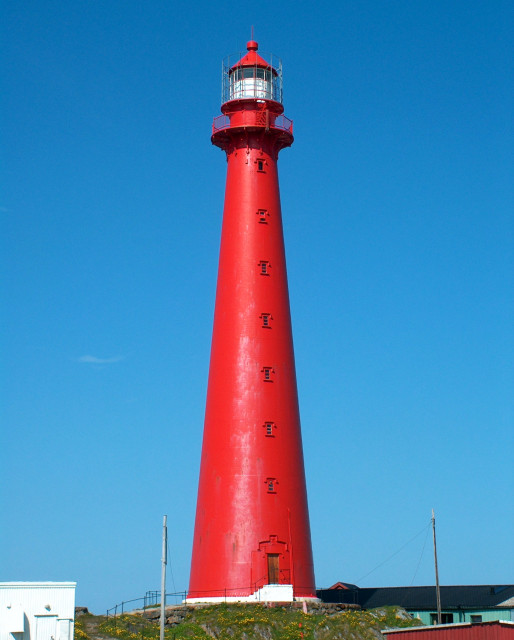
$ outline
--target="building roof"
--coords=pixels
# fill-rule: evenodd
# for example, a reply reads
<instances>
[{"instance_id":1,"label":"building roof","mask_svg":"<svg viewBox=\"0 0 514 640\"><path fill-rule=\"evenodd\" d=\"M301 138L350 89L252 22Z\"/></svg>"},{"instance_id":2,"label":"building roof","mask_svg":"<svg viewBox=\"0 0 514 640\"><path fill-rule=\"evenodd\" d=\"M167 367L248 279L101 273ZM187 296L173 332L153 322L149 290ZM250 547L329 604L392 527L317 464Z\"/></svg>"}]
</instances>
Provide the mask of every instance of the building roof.
<instances>
[{"instance_id":1,"label":"building roof","mask_svg":"<svg viewBox=\"0 0 514 640\"><path fill-rule=\"evenodd\" d=\"M480 629L492 627L503 627L511 629L514 629L514 621L496 621L488 621L477 623L455 623L449 624L412 627L407 627L392 629L386 629L382 631L382 635L397 634L403 635L418 632L433 632L435 636L438 631L443 629L454 630L458 628L465 628Z\"/></svg>"},{"instance_id":2,"label":"building roof","mask_svg":"<svg viewBox=\"0 0 514 640\"><path fill-rule=\"evenodd\" d=\"M395 605L414 610L435 610L437 607L435 586L424 586L414 587L391 587L377 588L333 589L321 590L318 594L321 599L328 602L342 602L358 604L365 608L374 608L382 606ZM467 608L478 609L504 607L513 607L514 585L466 585L462 586L440 586L441 604L441 609ZM332 594L337 599L331 599Z\"/></svg>"},{"instance_id":3,"label":"building roof","mask_svg":"<svg viewBox=\"0 0 514 640\"><path fill-rule=\"evenodd\" d=\"M244 56L235 64L231 68L231 72L238 67L255 67L270 68L271 66L268 62L261 57L257 52L258 48L258 43L252 40L247 43L247 47L248 53Z\"/></svg>"},{"instance_id":4,"label":"building roof","mask_svg":"<svg viewBox=\"0 0 514 640\"><path fill-rule=\"evenodd\" d=\"M351 583L340 582L340 581L329 587L329 589L334 590L345 589L343 590L352 589L358 589L358 587Z\"/></svg>"},{"instance_id":5,"label":"building roof","mask_svg":"<svg viewBox=\"0 0 514 640\"><path fill-rule=\"evenodd\" d=\"M13 589L20 588L18 589L29 588L75 588L78 582L73 582L67 581L65 582L61 581L57 582L53 581L42 581L38 582L30 581L32 582L22 581L16 581L12 582L0 582L0 589Z\"/></svg>"}]
</instances>

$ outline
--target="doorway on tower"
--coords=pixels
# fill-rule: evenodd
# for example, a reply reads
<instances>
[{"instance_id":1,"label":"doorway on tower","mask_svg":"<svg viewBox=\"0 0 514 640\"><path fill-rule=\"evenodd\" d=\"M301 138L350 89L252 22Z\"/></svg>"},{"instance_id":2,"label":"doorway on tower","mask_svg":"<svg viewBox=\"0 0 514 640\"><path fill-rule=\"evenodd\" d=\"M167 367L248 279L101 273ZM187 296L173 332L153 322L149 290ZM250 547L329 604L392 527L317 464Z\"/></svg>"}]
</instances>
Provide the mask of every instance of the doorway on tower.
<instances>
[{"instance_id":1,"label":"doorway on tower","mask_svg":"<svg viewBox=\"0 0 514 640\"><path fill-rule=\"evenodd\" d=\"M268 584L279 584L279 554L272 554L268 553L267 556L268 580Z\"/></svg>"},{"instance_id":2,"label":"doorway on tower","mask_svg":"<svg viewBox=\"0 0 514 640\"><path fill-rule=\"evenodd\" d=\"M270 535L269 539L259 543L259 548L252 553L252 581L254 588L260 588L266 585L280 585L292 584L291 578L290 559L290 551L287 543L279 540L277 535Z\"/></svg>"}]
</instances>

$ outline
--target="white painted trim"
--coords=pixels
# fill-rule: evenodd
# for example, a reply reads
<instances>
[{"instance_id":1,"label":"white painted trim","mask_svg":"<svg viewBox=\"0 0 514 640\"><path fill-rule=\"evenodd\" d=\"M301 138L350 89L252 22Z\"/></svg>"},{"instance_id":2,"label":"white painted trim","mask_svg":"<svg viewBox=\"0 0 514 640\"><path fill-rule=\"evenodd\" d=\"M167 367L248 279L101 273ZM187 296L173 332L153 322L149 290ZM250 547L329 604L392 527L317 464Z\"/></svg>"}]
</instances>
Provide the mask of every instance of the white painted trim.
<instances>
[{"instance_id":1,"label":"white painted trim","mask_svg":"<svg viewBox=\"0 0 514 640\"><path fill-rule=\"evenodd\" d=\"M247 602L251 603L256 602L291 602L295 601L302 602L317 602L320 600L315 597L299 597L295 598L293 592L293 585L284 585L266 585L251 594L247 596L239 596L192 598L186 598L185 603L190 604L212 603L213 604L226 602L230 603Z\"/></svg>"},{"instance_id":2,"label":"white painted trim","mask_svg":"<svg viewBox=\"0 0 514 640\"><path fill-rule=\"evenodd\" d=\"M0 582L0 588L42 588L65 588L76 587L77 583L75 582Z\"/></svg>"}]
</instances>

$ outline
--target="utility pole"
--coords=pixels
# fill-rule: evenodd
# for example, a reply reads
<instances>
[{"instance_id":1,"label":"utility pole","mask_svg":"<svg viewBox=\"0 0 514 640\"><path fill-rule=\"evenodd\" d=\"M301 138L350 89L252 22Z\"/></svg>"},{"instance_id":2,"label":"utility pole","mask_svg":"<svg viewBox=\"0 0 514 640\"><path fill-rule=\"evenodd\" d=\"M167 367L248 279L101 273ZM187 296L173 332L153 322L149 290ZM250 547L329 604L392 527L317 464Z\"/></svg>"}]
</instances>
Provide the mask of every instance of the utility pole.
<instances>
[{"instance_id":1,"label":"utility pole","mask_svg":"<svg viewBox=\"0 0 514 640\"><path fill-rule=\"evenodd\" d=\"M437 552L436 543L435 520L434 509L432 509L432 521L433 539L434 553L435 567L436 589L437 613L437 623L441 624L442 621L441 610L440 589L439 584L438 569Z\"/></svg>"},{"instance_id":2,"label":"utility pole","mask_svg":"<svg viewBox=\"0 0 514 640\"><path fill-rule=\"evenodd\" d=\"M167 553L167 515L164 515L163 520L162 549L161 591L161 603L160 626L160 640L164 640L165 618L166 596L166 575Z\"/></svg>"}]
</instances>

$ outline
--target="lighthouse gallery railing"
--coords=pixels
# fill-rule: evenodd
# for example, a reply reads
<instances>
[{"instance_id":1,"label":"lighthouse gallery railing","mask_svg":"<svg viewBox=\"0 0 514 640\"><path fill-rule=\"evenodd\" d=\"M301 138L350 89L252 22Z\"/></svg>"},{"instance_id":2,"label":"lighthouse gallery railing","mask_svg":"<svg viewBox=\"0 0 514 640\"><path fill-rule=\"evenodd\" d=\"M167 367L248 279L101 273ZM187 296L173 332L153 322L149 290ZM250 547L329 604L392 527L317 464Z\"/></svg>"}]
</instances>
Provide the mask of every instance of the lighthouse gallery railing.
<instances>
[{"instance_id":1,"label":"lighthouse gallery railing","mask_svg":"<svg viewBox=\"0 0 514 640\"><path fill-rule=\"evenodd\" d=\"M283 115L277 115L273 123L270 123L269 128L276 129L293 133L293 121ZM219 131L230 128L230 117L227 115L221 115L214 118L212 129L213 134ZM255 126L255 117L254 112L249 112L247 126ZM238 126L245 125L244 121L240 124L238 121Z\"/></svg>"}]
</instances>

